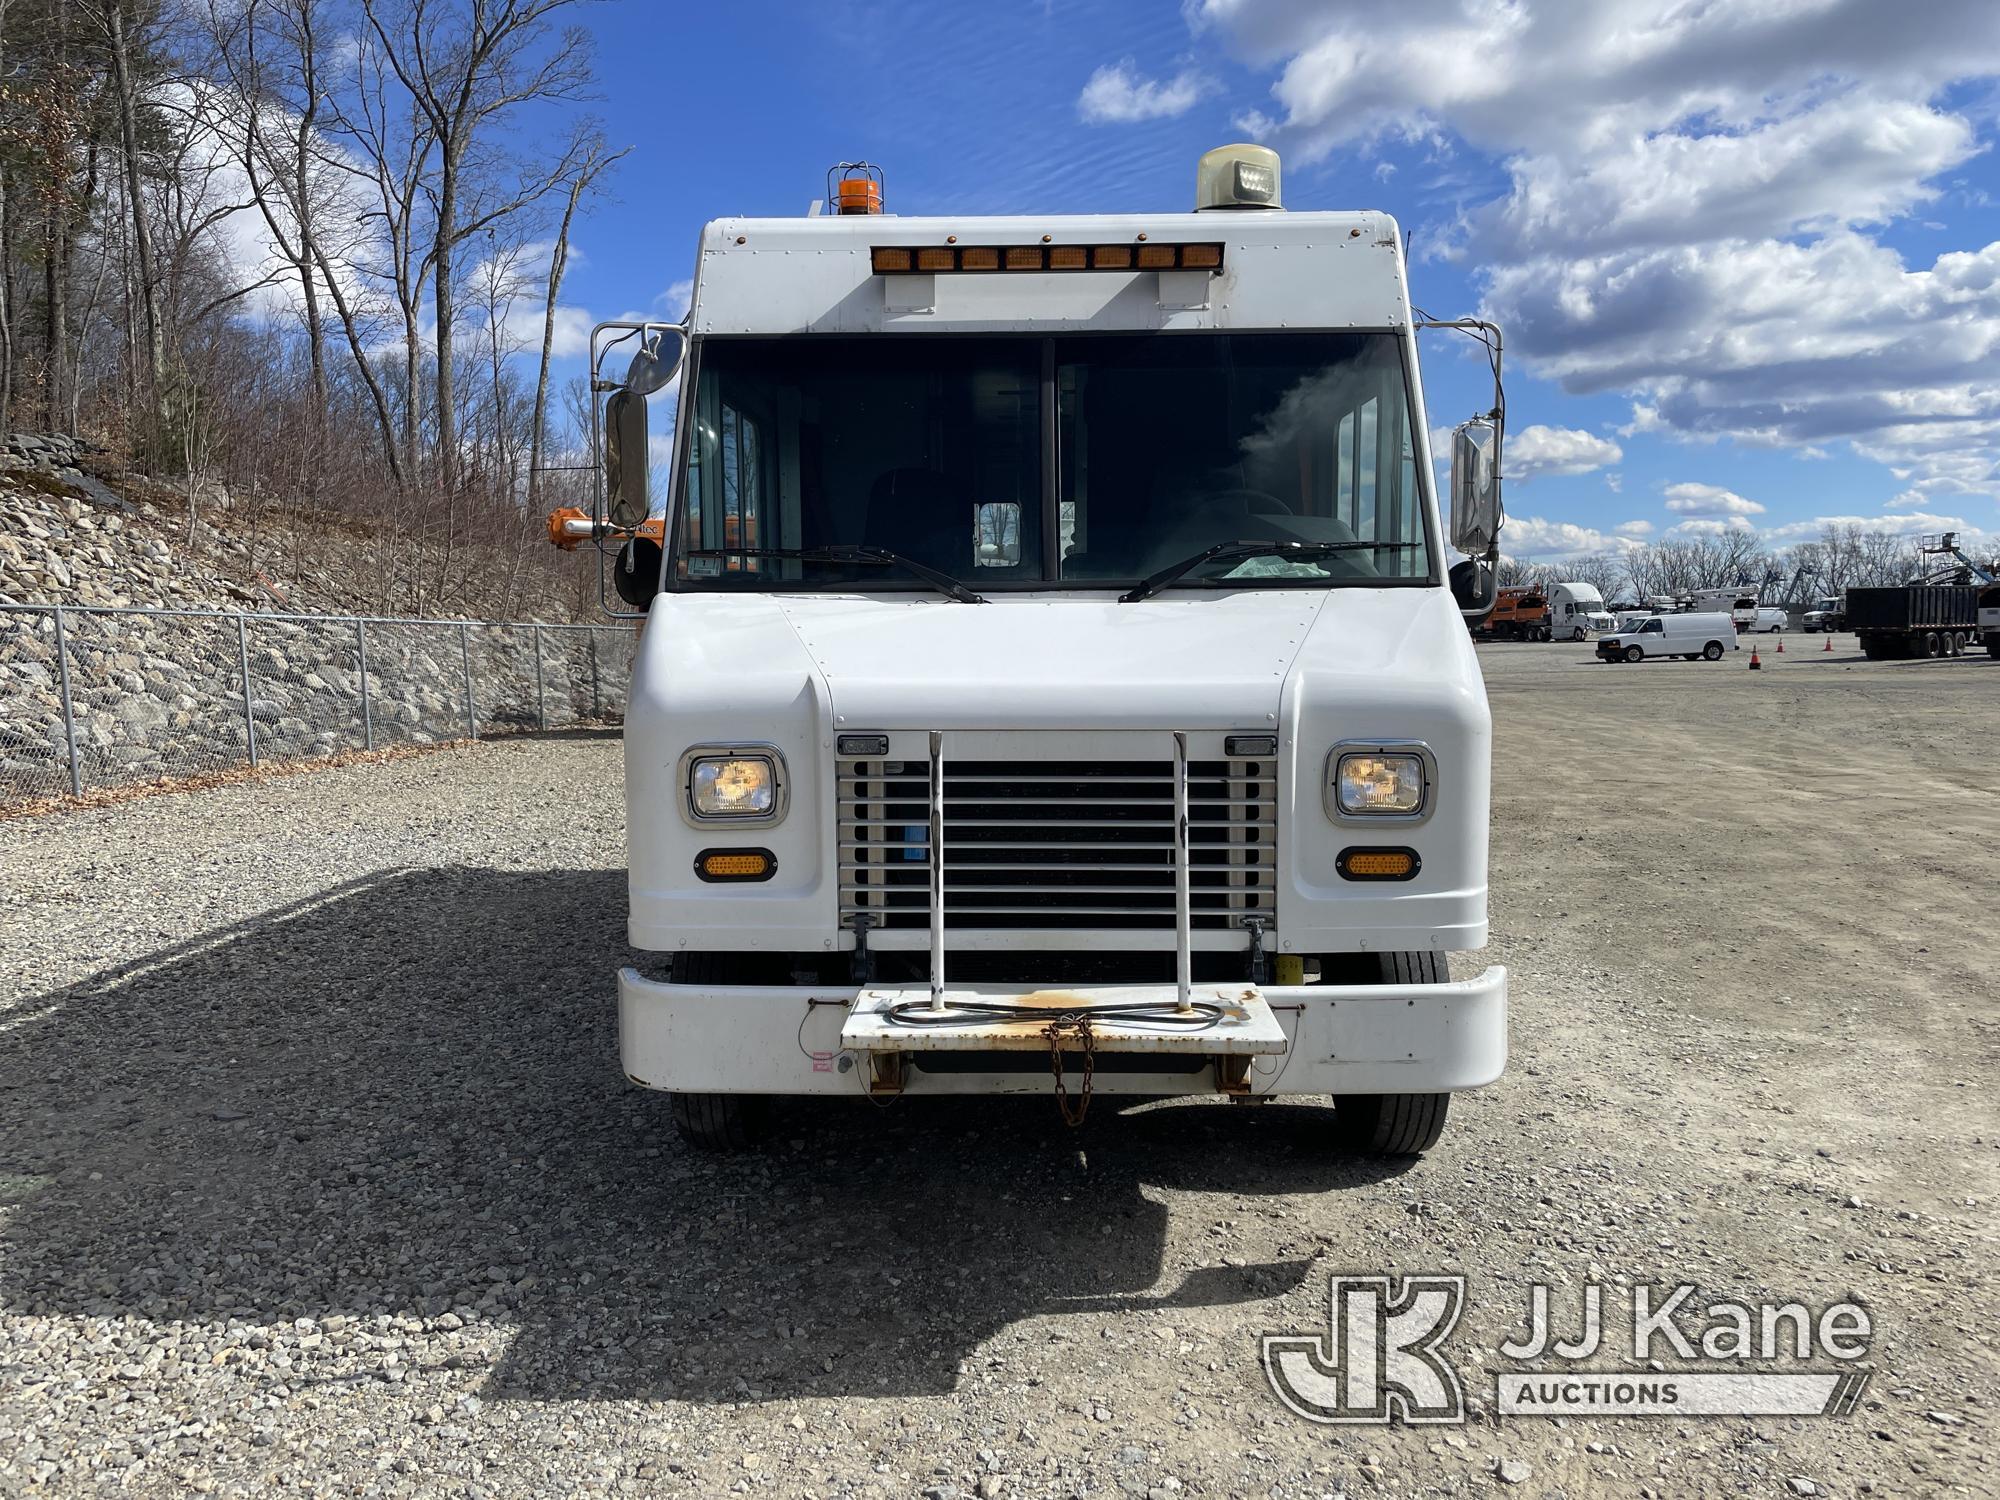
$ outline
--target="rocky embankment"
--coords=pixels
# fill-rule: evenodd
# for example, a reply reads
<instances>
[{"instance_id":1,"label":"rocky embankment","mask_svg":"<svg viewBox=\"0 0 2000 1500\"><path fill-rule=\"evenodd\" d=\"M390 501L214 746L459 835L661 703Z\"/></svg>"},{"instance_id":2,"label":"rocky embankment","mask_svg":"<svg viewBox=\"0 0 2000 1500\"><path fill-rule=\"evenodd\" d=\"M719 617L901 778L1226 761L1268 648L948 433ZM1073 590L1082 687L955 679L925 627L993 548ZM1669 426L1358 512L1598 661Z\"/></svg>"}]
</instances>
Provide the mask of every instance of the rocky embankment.
<instances>
[{"instance_id":1,"label":"rocky embankment","mask_svg":"<svg viewBox=\"0 0 2000 1500\"><path fill-rule=\"evenodd\" d=\"M475 719L481 731L603 719L621 707L625 658L621 632L537 631L450 622L367 626L253 616L302 613L365 614L367 606L328 587L281 586L258 569L250 545L228 531L229 496L198 490L192 526L184 497L118 471L87 445L63 436L13 434L0 443L0 605L80 605L63 620L76 751L86 788L215 771L247 761L253 732L259 761L293 759L401 744L427 744L463 737ZM62 712L62 666L53 611L0 610L0 802L69 791L71 729ZM91 608L241 611L251 620L91 612ZM205 509L225 522L215 527L198 519Z\"/></svg>"},{"instance_id":2,"label":"rocky embankment","mask_svg":"<svg viewBox=\"0 0 2000 1500\"><path fill-rule=\"evenodd\" d=\"M68 436L15 433L0 441L0 602L177 608L349 610L354 601L333 597L296 598L296 593L260 577L246 542L204 521L188 526L185 498L149 481L123 473L97 449ZM212 485L197 487L196 513L227 514L230 497Z\"/></svg>"}]
</instances>

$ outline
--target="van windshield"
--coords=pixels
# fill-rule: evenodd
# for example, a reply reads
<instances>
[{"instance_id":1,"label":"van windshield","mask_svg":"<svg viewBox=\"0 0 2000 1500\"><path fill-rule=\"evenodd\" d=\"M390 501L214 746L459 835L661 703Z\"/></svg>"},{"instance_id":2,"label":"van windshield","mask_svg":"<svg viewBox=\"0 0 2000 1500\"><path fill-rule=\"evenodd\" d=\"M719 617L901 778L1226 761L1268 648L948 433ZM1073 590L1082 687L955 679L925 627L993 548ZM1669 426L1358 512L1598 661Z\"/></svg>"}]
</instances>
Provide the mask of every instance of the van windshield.
<instances>
[{"instance_id":1,"label":"van windshield","mask_svg":"<svg viewBox=\"0 0 2000 1500\"><path fill-rule=\"evenodd\" d=\"M709 338L698 348L669 579L678 588L881 590L926 587L900 570L814 551L859 545L893 552L979 589L1117 586L1145 578L1222 543L1341 543L1312 557L1222 556L1175 579L1174 588L1428 584L1434 571L1400 339L1388 332L1036 337L932 336Z\"/></svg>"}]
</instances>

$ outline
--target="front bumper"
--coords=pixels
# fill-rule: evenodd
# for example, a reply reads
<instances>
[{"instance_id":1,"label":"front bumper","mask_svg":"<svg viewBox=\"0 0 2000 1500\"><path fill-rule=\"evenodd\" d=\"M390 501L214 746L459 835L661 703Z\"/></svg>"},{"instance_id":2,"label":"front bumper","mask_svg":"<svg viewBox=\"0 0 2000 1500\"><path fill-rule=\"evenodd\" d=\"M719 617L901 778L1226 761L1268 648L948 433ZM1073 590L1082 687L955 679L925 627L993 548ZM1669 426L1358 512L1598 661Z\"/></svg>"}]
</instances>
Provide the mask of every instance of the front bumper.
<instances>
[{"instance_id":1,"label":"front bumper","mask_svg":"<svg viewBox=\"0 0 2000 1500\"><path fill-rule=\"evenodd\" d=\"M674 1091L773 1094L1004 1094L1049 1092L1050 1072L1033 1061L1048 1045L1034 1026L969 1026L947 1033L884 1023L894 1005L930 1002L929 989L688 985L650 980L629 967L620 972L620 1059L628 1079L644 1087ZM1191 998L1221 1005L1232 1022L1203 1034L1145 1025L1097 1027L1096 1052L1119 1055L1125 1071L1099 1067L1096 1092L1159 1095L1229 1092L1255 1096L1462 1091L1490 1083L1504 1070L1507 1053L1507 970L1495 965L1472 979L1440 984L1375 985L1195 986ZM1147 1000L1171 1010L1177 988L1164 985L1054 991L995 989L946 991L945 1005L972 998L1044 1005L1054 1014L1098 1004ZM1159 1057L1158 1072L1135 1060Z\"/></svg>"}]
</instances>

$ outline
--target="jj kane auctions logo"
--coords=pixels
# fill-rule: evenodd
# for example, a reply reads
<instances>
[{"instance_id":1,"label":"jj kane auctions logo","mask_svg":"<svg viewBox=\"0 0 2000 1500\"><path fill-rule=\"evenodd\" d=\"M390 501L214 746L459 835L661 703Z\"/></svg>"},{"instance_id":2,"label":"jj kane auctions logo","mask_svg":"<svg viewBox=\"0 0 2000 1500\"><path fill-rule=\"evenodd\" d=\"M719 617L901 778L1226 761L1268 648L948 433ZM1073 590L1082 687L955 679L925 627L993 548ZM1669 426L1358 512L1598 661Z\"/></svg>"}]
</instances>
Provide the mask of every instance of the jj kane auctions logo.
<instances>
[{"instance_id":1,"label":"jj kane auctions logo","mask_svg":"<svg viewBox=\"0 0 2000 1500\"><path fill-rule=\"evenodd\" d=\"M1494 1408L1502 1415L1847 1415L1858 1405L1870 1373L1856 1363L1867 1355L1873 1325L1865 1309L1848 1301L1813 1309L1800 1302L1749 1303L1720 1299L1701 1303L1694 1285L1635 1285L1621 1306L1629 1319L1613 1333L1607 1322L1607 1290L1595 1282L1582 1285L1571 1337L1558 1336L1547 1284L1531 1285L1525 1336L1501 1342L1497 1353L1528 1368L1497 1373ZM1466 1305L1466 1279L1456 1275L1337 1275L1330 1278L1328 1323L1325 1332L1268 1334L1260 1340L1264 1372L1279 1400L1296 1415L1317 1423L1462 1423L1465 1395L1456 1369L1442 1352ZM1667 1358L1690 1363L1686 1370L1644 1367ZM1641 1368L1605 1367L1594 1362L1625 1357ZM1824 1359L1832 1367L1799 1368Z\"/></svg>"}]
</instances>

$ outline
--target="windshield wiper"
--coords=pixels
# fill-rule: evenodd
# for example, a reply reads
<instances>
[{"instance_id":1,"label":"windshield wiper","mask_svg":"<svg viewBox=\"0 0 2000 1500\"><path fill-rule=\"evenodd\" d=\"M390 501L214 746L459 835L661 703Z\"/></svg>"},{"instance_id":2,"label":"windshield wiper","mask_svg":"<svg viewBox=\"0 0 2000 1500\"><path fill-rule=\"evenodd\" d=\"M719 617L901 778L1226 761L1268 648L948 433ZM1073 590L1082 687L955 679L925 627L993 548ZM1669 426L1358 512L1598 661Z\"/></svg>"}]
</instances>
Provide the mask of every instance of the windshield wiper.
<instances>
[{"instance_id":1,"label":"windshield wiper","mask_svg":"<svg viewBox=\"0 0 2000 1500\"><path fill-rule=\"evenodd\" d=\"M725 558L738 557L804 561L871 563L897 567L931 584L941 592L962 603L983 604L987 599L947 573L886 549L862 544L836 543L804 548L730 548L689 550L683 556Z\"/></svg>"},{"instance_id":2,"label":"windshield wiper","mask_svg":"<svg viewBox=\"0 0 2000 1500\"><path fill-rule=\"evenodd\" d=\"M1119 598L1121 603L1139 602L1161 591L1197 568L1214 561L1239 561L1262 556L1278 556L1302 561L1347 551L1405 550L1417 546L1414 542L1237 540L1217 543L1150 576Z\"/></svg>"}]
</instances>

